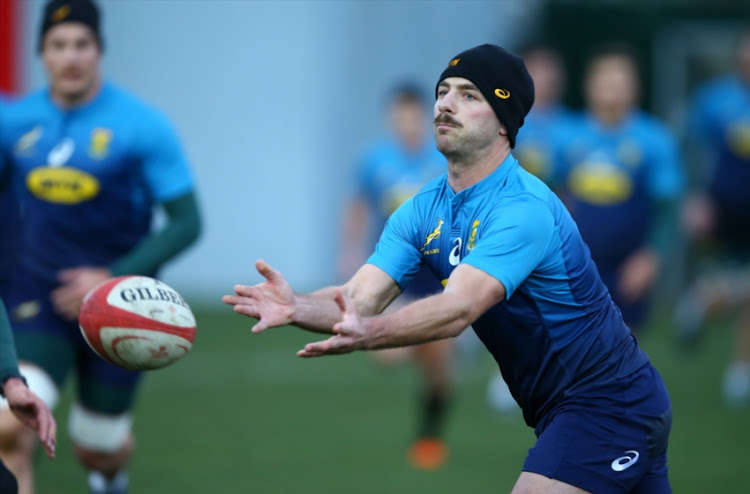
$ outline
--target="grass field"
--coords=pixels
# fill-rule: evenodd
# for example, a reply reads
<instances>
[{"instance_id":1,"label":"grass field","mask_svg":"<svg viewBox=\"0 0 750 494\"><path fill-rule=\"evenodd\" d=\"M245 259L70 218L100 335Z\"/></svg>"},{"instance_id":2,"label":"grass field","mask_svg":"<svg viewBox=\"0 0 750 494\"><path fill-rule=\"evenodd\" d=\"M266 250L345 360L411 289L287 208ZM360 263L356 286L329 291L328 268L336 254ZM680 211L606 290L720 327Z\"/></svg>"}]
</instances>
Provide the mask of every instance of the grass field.
<instances>
[{"instance_id":1,"label":"grass field","mask_svg":"<svg viewBox=\"0 0 750 494\"><path fill-rule=\"evenodd\" d=\"M388 494L508 493L535 438L519 414L499 417L488 409L483 398L492 363L483 349L474 363L464 368L447 433L452 455L448 466L436 472L421 472L411 469L405 461L405 450L414 428L415 369L409 366L382 370L366 353L312 360L297 359L295 351L316 336L285 328L254 336L249 333L249 321L222 307L196 311L199 329L195 347L185 359L168 368L147 375L138 405L135 426L139 448L131 467L131 494L265 493ZM750 492L750 410L725 409L720 400L720 377L730 345L729 335L718 323L694 352L685 353L674 346L671 328L656 321L642 337L642 344L667 381L674 405L674 425L669 451L673 492L683 494L715 492L744 494ZM69 388L57 415L61 428L58 458L52 462L39 454L37 465L38 494L79 494L86 491L84 473L74 461L65 429L71 392Z\"/></svg>"}]
</instances>

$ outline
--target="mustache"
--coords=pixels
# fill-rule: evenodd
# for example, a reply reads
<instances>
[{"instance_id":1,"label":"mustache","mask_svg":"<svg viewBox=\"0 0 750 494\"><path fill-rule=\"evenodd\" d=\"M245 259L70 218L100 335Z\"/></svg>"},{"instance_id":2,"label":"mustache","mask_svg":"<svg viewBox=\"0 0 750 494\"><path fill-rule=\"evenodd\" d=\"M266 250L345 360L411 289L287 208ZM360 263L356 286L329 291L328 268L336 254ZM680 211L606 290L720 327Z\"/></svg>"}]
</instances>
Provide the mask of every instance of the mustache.
<instances>
[{"instance_id":1,"label":"mustache","mask_svg":"<svg viewBox=\"0 0 750 494\"><path fill-rule=\"evenodd\" d=\"M434 125L441 124L448 124L457 127L461 127L462 125L448 114L446 113L440 113L434 120Z\"/></svg>"}]
</instances>

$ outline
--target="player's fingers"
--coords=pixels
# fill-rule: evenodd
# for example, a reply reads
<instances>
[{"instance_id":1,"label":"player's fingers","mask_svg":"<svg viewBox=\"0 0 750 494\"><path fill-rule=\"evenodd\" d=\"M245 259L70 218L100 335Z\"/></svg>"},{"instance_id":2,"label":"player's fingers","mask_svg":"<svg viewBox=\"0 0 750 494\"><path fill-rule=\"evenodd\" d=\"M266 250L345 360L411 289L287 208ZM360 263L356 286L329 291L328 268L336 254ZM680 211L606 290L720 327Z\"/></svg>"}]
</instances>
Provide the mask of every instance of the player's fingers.
<instances>
[{"instance_id":1,"label":"player's fingers","mask_svg":"<svg viewBox=\"0 0 750 494\"><path fill-rule=\"evenodd\" d=\"M342 313L346 312L347 307L347 303L344 296L341 288L337 287L334 292L334 300Z\"/></svg>"},{"instance_id":2,"label":"player's fingers","mask_svg":"<svg viewBox=\"0 0 750 494\"><path fill-rule=\"evenodd\" d=\"M268 325L264 322L266 321L259 320L251 329L252 334L257 334L262 332L268 328Z\"/></svg>"},{"instance_id":3,"label":"player's fingers","mask_svg":"<svg viewBox=\"0 0 750 494\"><path fill-rule=\"evenodd\" d=\"M229 295L223 295L222 300L225 304L232 305L254 305L254 299L245 296Z\"/></svg>"},{"instance_id":4,"label":"player's fingers","mask_svg":"<svg viewBox=\"0 0 750 494\"><path fill-rule=\"evenodd\" d=\"M234 306L234 311L240 314L250 317L259 318L260 316L259 312L254 305L239 304Z\"/></svg>"},{"instance_id":5,"label":"player's fingers","mask_svg":"<svg viewBox=\"0 0 750 494\"><path fill-rule=\"evenodd\" d=\"M246 285L238 285L240 284L234 286L234 290L237 295L247 297L252 297L256 294L257 290L255 287Z\"/></svg>"},{"instance_id":6,"label":"player's fingers","mask_svg":"<svg viewBox=\"0 0 750 494\"><path fill-rule=\"evenodd\" d=\"M265 261L259 260L256 263L256 268L261 275L269 281L271 282L280 280L282 278L279 272L273 269Z\"/></svg>"},{"instance_id":7,"label":"player's fingers","mask_svg":"<svg viewBox=\"0 0 750 494\"><path fill-rule=\"evenodd\" d=\"M48 417L47 423L44 443L45 449L47 453L50 458L55 458L56 440L56 423L53 416L49 411L44 414Z\"/></svg>"}]
</instances>

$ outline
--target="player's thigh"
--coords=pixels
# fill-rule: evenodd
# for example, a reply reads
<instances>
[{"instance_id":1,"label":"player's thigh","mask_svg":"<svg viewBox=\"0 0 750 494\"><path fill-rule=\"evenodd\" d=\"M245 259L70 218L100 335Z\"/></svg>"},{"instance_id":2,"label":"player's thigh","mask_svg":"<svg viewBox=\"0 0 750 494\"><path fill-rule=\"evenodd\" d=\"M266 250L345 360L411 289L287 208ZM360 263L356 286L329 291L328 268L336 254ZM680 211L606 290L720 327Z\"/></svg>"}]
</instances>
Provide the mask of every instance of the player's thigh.
<instances>
[{"instance_id":1,"label":"player's thigh","mask_svg":"<svg viewBox=\"0 0 750 494\"><path fill-rule=\"evenodd\" d=\"M133 408L142 374L141 372L133 371L119 367L102 359L87 346L80 349L77 364L78 386L77 390L76 401L87 410L98 414L114 416L129 412Z\"/></svg>"},{"instance_id":2,"label":"player's thigh","mask_svg":"<svg viewBox=\"0 0 750 494\"><path fill-rule=\"evenodd\" d=\"M530 451L522 470L551 478L597 494L628 494L634 492L653 494L666 494L670 492L666 462L666 452L671 423L671 406L662 380L654 368L649 364L621 381L610 383L603 388L562 404L545 419L538 429L538 440ZM647 484L649 491L636 491L635 489Z\"/></svg>"},{"instance_id":3,"label":"player's thigh","mask_svg":"<svg viewBox=\"0 0 750 494\"><path fill-rule=\"evenodd\" d=\"M561 481L546 477L542 475L530 472L522 472L517 481L513 489L511 494L589 494L589 492Z\"/></svg>"}]
</instances>

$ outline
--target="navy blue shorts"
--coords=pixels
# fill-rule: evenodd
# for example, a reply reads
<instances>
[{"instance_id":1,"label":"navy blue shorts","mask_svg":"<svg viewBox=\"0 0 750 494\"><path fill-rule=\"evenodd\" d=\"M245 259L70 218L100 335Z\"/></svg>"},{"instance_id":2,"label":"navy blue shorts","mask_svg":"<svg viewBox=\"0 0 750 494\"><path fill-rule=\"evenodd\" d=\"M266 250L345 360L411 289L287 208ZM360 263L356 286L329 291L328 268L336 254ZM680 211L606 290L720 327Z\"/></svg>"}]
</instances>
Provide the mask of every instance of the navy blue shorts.
<instances>
[{"instance_id":1,"label":"navy blue shorts","mask_svg":"<svg viewBox=\"0 0 750 494\"><path fill-rule=\"evenodd\" d=\"M529 451L523 470L558 480L596 494L668 494L672 492L668 479L667 446L672 419L671 405L664 383L656 370L649 364L619 382L577 394L548 413L536 428L537 442Z\"/></svg>"},{"instance_id":2,"label":"navy blue shorts","mask_svg":"<svg viewBox=\"0 0 750 494\"><path fill-rule=\"evenodd\" d=\"M89 410L106 414L118 415L127 411L132 407L141 373L128 370L114 365L99 357L88 345L82 335L77 321L64 320L56 314L49 299L50 287L14 277L13 289L5 302L13 331L19 360L32 363L42 368L53 380L60 390L71 372L76 372L78 401Z\"/></svg>"}]
</instances>

